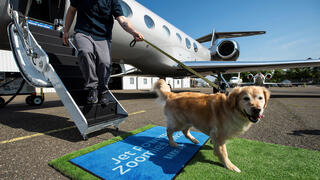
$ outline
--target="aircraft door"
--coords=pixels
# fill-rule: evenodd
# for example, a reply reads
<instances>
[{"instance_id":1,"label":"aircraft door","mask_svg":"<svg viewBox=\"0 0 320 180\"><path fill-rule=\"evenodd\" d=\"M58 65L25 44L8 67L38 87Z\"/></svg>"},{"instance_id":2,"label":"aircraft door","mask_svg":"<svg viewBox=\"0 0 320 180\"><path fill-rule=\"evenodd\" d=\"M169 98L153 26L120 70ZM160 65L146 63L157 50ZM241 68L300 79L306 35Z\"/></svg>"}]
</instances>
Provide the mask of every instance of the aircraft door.
<instances>
[{"instance_id":1,"label":"aircraft door","mask_svg":"<svg viewBox=\"0 0 320 180\"><path fill-rule=\"evenodd\" d=\"M13 2L13 6L15 10L17 10L26 16L39 20L49 23L54 23L56 19L61 20L64 18L66 2L67 0L18 0L14 0Z\"/></svg>"}]
</instances>

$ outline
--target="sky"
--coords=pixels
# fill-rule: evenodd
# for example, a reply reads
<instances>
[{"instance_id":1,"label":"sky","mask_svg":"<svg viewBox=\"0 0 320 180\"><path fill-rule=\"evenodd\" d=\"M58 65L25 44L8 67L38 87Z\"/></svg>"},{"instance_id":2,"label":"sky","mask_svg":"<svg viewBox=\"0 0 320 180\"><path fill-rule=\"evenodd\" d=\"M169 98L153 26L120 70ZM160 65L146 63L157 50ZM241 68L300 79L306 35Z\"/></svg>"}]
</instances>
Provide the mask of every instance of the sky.
<instances>
[{"instance_id":1,"label":"sky","mask_svg":"<svg viewBox=\"0 0 320 180\"><path fill-rule=\"evenodd\" d=\"M240 44L240 56L238 60L293 60L306 59L310 57L316 59L320 58L320 0L135 0L157 14L190 36L195 39L211 33L214 28L217 32L242 31L252 31L261 30L266 31L266 35L243 37L234 39Z\"/></svg>"}]
</instances>

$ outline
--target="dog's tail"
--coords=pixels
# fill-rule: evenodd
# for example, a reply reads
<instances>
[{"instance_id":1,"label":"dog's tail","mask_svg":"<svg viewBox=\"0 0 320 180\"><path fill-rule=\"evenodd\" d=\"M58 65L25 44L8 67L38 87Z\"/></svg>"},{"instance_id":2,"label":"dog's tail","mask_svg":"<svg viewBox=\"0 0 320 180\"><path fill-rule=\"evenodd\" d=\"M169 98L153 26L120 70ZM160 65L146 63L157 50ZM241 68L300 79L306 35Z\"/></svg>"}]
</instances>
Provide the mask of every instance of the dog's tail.
<instances>
[{"instance_id":1,"label":"dog's tail","mask_svg":"<svg viewBox=\"0 0 320 180\"><path fill-rule=\"evenodd\" d=\"M153 91L155 91L158 96L157 101L159 103L163 105L164 105L166 101L169 97L171 92L170 86L167 84L165 80L161 79L160 79L154 84Z\"/></svg>"}]
</instances>

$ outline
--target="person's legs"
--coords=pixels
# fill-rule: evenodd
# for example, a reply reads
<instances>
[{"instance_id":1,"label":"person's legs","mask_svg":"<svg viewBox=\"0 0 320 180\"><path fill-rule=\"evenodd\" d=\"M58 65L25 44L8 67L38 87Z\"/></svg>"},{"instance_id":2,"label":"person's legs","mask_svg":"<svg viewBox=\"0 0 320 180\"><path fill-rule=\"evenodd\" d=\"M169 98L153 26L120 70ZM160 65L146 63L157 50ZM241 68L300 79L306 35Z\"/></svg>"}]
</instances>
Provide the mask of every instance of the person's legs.
<instances>
[{"instance_id":1,"label":"person's legs","mask_svg":"<svg viewBox=\"0 0 320 180\"><path fill-rule=\"evenodd\" d=\"M111 71L111 61L110 46L110 42L106 40L104 41L95 41L95 49L97 57L96 65L97 69L97 73L99 81L98 87L101 97L100 102L105 104L108 103L108 99L106 94L108 90L108 82L110 77Z\"/></svg>"},{"instance_id":2,"label":"person's legs","mask_svg":"<svg viewBox=\"0 0 320 180\"><path fill-rule=\"evenodd\" d=\"M97 97L98 91L97 92L98 82L98 77L96 71L96 56L94 52L94 43L91 37L85 35L81 33L76 33L75 36L75 44L77 48L79 53L78 56L79 62L79 66L82 72L84 80L85 80L84 87L85 89L90 90L89 94L87 99L88 103L97 103L98 99Z\"/></svg>"}]
</instances>

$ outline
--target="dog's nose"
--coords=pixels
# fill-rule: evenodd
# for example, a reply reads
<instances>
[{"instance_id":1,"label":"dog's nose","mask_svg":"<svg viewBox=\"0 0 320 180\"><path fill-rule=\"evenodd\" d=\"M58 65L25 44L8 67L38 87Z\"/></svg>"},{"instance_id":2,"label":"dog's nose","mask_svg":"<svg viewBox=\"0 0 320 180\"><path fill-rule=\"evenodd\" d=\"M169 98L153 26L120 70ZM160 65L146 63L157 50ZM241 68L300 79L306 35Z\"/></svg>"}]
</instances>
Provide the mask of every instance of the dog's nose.
<instances>
[{"instance_id":1,"label":"dog's nose","mask_svg":"<svg viewBox=\"0 0 320 180\"><path fill-rule=\"evenodd\" d=\"M261 109L259 108L252 108L252 112L255 114L259 114L261 111Z\"/></svg>"}]
</instances>

